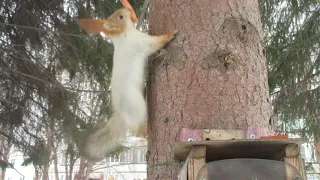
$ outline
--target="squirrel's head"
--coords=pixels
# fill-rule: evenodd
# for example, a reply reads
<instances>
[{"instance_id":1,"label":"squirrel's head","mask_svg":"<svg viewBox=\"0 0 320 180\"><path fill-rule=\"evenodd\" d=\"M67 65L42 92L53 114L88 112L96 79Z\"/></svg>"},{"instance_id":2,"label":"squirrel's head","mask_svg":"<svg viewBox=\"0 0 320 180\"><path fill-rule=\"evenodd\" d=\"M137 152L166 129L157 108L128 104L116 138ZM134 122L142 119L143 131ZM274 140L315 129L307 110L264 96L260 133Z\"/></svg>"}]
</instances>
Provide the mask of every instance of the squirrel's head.
<instances>
[{"instance_id":1,"label":"squirrel's head","mask_svg":"<svg viewBox=\"0 0 320 180\"><path fill-rule=\"evenodd\" d=\"M135 24L137 21L134 11L126 7L124 7L114 12L108 19L104 20L83 19L78 20L78 23L82 29L83 28L87 33L94 35L100 34L100 32L104 32L107 36L112 37L118 36L127 31L133 28L135 28Z\"/></svg>"}]
</instances>

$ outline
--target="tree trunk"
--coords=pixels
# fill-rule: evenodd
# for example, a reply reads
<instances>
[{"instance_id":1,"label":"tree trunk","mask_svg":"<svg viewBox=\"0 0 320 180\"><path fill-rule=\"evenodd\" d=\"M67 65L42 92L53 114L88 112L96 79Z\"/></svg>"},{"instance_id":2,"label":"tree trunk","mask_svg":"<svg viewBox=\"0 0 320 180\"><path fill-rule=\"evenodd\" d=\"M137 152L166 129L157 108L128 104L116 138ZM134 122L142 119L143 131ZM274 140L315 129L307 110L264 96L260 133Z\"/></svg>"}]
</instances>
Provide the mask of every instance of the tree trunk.
<instances>
[{"instance_id":1,"label":"tree trunk","mask_svg":"<svg viewBox=\"0 0 320 180\"><path fill-rule=\"evenodd\" d=\"M34 166L35 172L35 176L34 180L39 180L40 179L39 176L39 170L38 166Z\"/></svg>"},{"instance_id":2,"label":"tree trunk","mask_svg":"<svg viewBox=\"0 0 320 180\"><path fill-rule=\"evenodd\" d=\"M6 139L4 136L0 135L0 162L4 162L8 163L8 161L10 153L11 144L10 142L9 144L10 140ZM0 168L0 180L5 180L6 168L1 169L1 166Z\"/></svg>"},{"instance_id":3,"label":"tree trunk","mask_svg":"<svg viewBox=\"0 0 320 180\"><path fill-rule=\"evenodd\" d=\"M57 157L58 159L57 154L57 149L55 148L52 149L53 154L53 158L54 168L55 180L59 180L59 173L58 166L58 162Z\"/></svg>"},{"instance_id":4,"label":"tree trunk","mask_svg":"<svg viewBox=\"0 0 320 180\"><path fill-rule=\"evenodd\" d=\"M42 175L42 180L49 180L49 165L45 165L43 168Z\"/></svg>"},{"instance_id":5,"label":"tree trunk","mask_svg":"<svg viewBox=\"0 0 320 180\"><path fill-rule=\"evenodd\" d=\"M57 150L58 146L58 142L55 137L55 129L53 121L51 122L49 122L49 128L47 129L48 137L48 141L52 155L54 168L55 180L59 180L59 176L58 163ZM55 146L55 142L56 140L56 144Z\"/></svg>"},{"instance_id":6,"label":"tree trunk","mask_svg":"<svg viewBox=\"0 0 320 180\"><path fill-rule=\"evenodd\" d=\"M318 138L316 138L315 141L314 145L315 143L315 150L316 162L319 166L320 168L320 139ZM316 172L320 172L320 169L317 169Z\"/></svg>"},{"instance_id":7,"label":"tree trunk","mask_svg":"<svg viewBox=\"0 0 320 180\"><path fill-rule=\"evenodd\" d=\"M0 169L1 173L0 171L0 180L5 180L6 170L6 168L2 168L4 169Z\"/></svg>"},{"instance_id":8,"label":"tree trunk","mask_svg":"<svg viewBox=\"0 0 320 180\"><path fill-rule=\"evenodd\" d=\"M86 174L86 170L88 166L86 165L88 165L86 161L85 160L81 158L80 160L80 164L79 169L77 175L78 178L81 179L85 179Z\"/></svg>"},{"instance_id":9,"label":"tree trunk","mask_svg":"<svg viewBox=\"0 0 320 180\"><path fill-rule=\"evenodd\" d=\"M1 175L0 180L5 180L5 177L6 169L3 169L1 173L0 172Z\"/></svg>"},{"instance_id":10,"label":"tree trunk","mask_svg":"<svg viewBox=\"0 0 320 180\"><path fill-rule=\"evenodd\" d=\"M88 180L89 178L90 173L91 175L93 165L95 165L93 163L89 163L88 161L86 170L85 175L85 180Z\"/></svg>"},{"instance_id":11,"label":"tree trunk","mask_svg":"<svg viewBox=\"0 0 320 180\"><path fill-rule=\"evenodd\" d=\"M91 172L92 172L92 168L95 163L91 163L86 161L82 159L80 159L80 165L79 170L76 176L77 176L77 178L82 180L86 180L88 179Z\"/></svg>"},{"instance_id":12,"label":"tree trunk","mask_svg":"<svg viewBox=\"0 0 320 180\"><path fill-rule=\"evenodd\" d=\"M69 180L72 180L73 173L74 165L77 159L78 158L74 159L72 155L72 158L70 155L70 159L69 162L70 160L69 167L70 165L69 170Z\"/></svg>"},{"instance_id":13,"label":"tree trunk","mask_svg":"<svg viewBox=\"0 0 320 180\"><path fill-rule=\"evenodd\" d=\"M175 29L179 30L177 37L169 45L166 50L154 56L149 62L148 103L149 118L148 127L148 154L148 165L163 163L173 161L173 144L177 139L179 131L184 127L191 128L234 129L245 129L250 125L257 125L268 127L271 115L271 108L269 101L266 60L264 52L262 31L259 8L257 0L201 0L197 1L189 0L164 0L160 1L152 1L150 15L150 34L162 34ZM162 166L154 166L148 169L148 179L177 179L178 165L169 163Z\"/></svg>"},{"instance_id":14,"label":"tree trunk","mask_svg":"<svg viewBox=\"0 0 320 180\"><path fill-rule=\"evenodd\" d=\"M68 164L68 159L69 157L67 152L65 155L66 160L65 161L65 165L64 163L65 167L66 179L64 180L73 180L69 177Z\"/></svg>"},{"instance_id":15,"label":"tree trunk","mask_svg":"<svg viewBox=\"0 0 320 180\"><path fill-rule=\"evenodd\" d=\"M9 134L8 138L7 138L2 135L0 135L0 161L3 161L9 163L10 149L11 151L12 144L11 139L13 135L12 136L13 130L14 129L11 124L11 126L6 128L2 127L2 131L3 131ZM6 170L6 168L2 169L1 173L1 180L5 180Z\"/></svg>"}]
</instances>

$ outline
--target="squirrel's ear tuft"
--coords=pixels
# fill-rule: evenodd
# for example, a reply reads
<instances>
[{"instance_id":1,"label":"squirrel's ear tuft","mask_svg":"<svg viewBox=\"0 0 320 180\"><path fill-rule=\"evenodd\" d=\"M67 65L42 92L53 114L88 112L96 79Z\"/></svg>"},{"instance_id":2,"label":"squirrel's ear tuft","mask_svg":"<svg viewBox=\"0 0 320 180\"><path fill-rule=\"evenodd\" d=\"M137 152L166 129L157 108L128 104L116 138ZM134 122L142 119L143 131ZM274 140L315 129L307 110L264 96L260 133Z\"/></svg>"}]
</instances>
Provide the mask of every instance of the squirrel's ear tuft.
<instances>
[{"instance_id":1,"label":"squirrel's ear tuft","mask_svg":"<svg viewBox=\"0 0 320 180\"><path fill-rule=\"evenodd\" d=\"M131 11L131 18L134 23L137 23L138 21L138 19L134 10L128 1L129 0L121 0L122 5L127 8Z\"/></svg>"},{"instance_id":2,"label":"squirrel's ear tuft","mask_svg":"<svg viewBox=\"0 0 320 180\"><path fill-rule=\"evenodd\" d=\"M77 22L81 28L85 30L88 34L96 35L99 34L104 31L104 22L105 24L106 20L101 20L85 19L79 19Z\"/></svg>"}]
</instances>

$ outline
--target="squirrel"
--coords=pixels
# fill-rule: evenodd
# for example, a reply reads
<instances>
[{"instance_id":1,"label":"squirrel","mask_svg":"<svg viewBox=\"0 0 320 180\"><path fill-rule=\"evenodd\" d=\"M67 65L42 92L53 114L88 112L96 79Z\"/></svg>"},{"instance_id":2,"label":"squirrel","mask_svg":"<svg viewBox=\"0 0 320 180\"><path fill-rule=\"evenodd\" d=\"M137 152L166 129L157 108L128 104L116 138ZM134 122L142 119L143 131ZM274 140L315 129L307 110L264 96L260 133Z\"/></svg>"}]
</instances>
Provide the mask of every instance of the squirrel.
<instances>
[{"instance_id":1,"label":"squirrel","mask_svg":"<svg viewBox=\"0 0 320 180\"><path fill-rule=\"evenodd\" d=\"M88 159L96 161L104 158L118 148L120 139L125 137L127 128L134 133L138 132L144 124L147 117L147 104L144 98L143 92L144 84L144 70L149 56L161 49L174 38L178 31L174 30L162 35L156 36L141 32L134 27L138 20L132 8L129 3L125 4L123 0L124 7L114 12L110 17L105 20L79 19L78 23L80 27L89 34L94 35L98 35L102 32L108 36L112 42L114 47L113 62L111 81L111 93L113 113L110 119L102 126L95 130L86 137L79 149L83 156Z\"/></svg>"}]
</instances>

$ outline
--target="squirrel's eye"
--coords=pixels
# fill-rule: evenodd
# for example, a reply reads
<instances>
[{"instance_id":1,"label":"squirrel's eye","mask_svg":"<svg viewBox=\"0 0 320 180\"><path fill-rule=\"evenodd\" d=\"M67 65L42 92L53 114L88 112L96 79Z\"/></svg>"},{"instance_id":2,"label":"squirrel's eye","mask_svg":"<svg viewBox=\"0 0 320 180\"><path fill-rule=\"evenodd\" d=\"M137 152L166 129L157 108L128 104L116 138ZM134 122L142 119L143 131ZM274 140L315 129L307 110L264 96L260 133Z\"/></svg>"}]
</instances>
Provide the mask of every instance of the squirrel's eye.
<instances>
[{"instance_id":1,"label":"squirrel's eye","mask_svg":"<svg viewBox=\"0 0 320 180\"><path fill-rule=\"evenodd\" d=\"M121 15L120 14L119 19L123 19L123 15Z\"/></svg>"}]
</instances>

